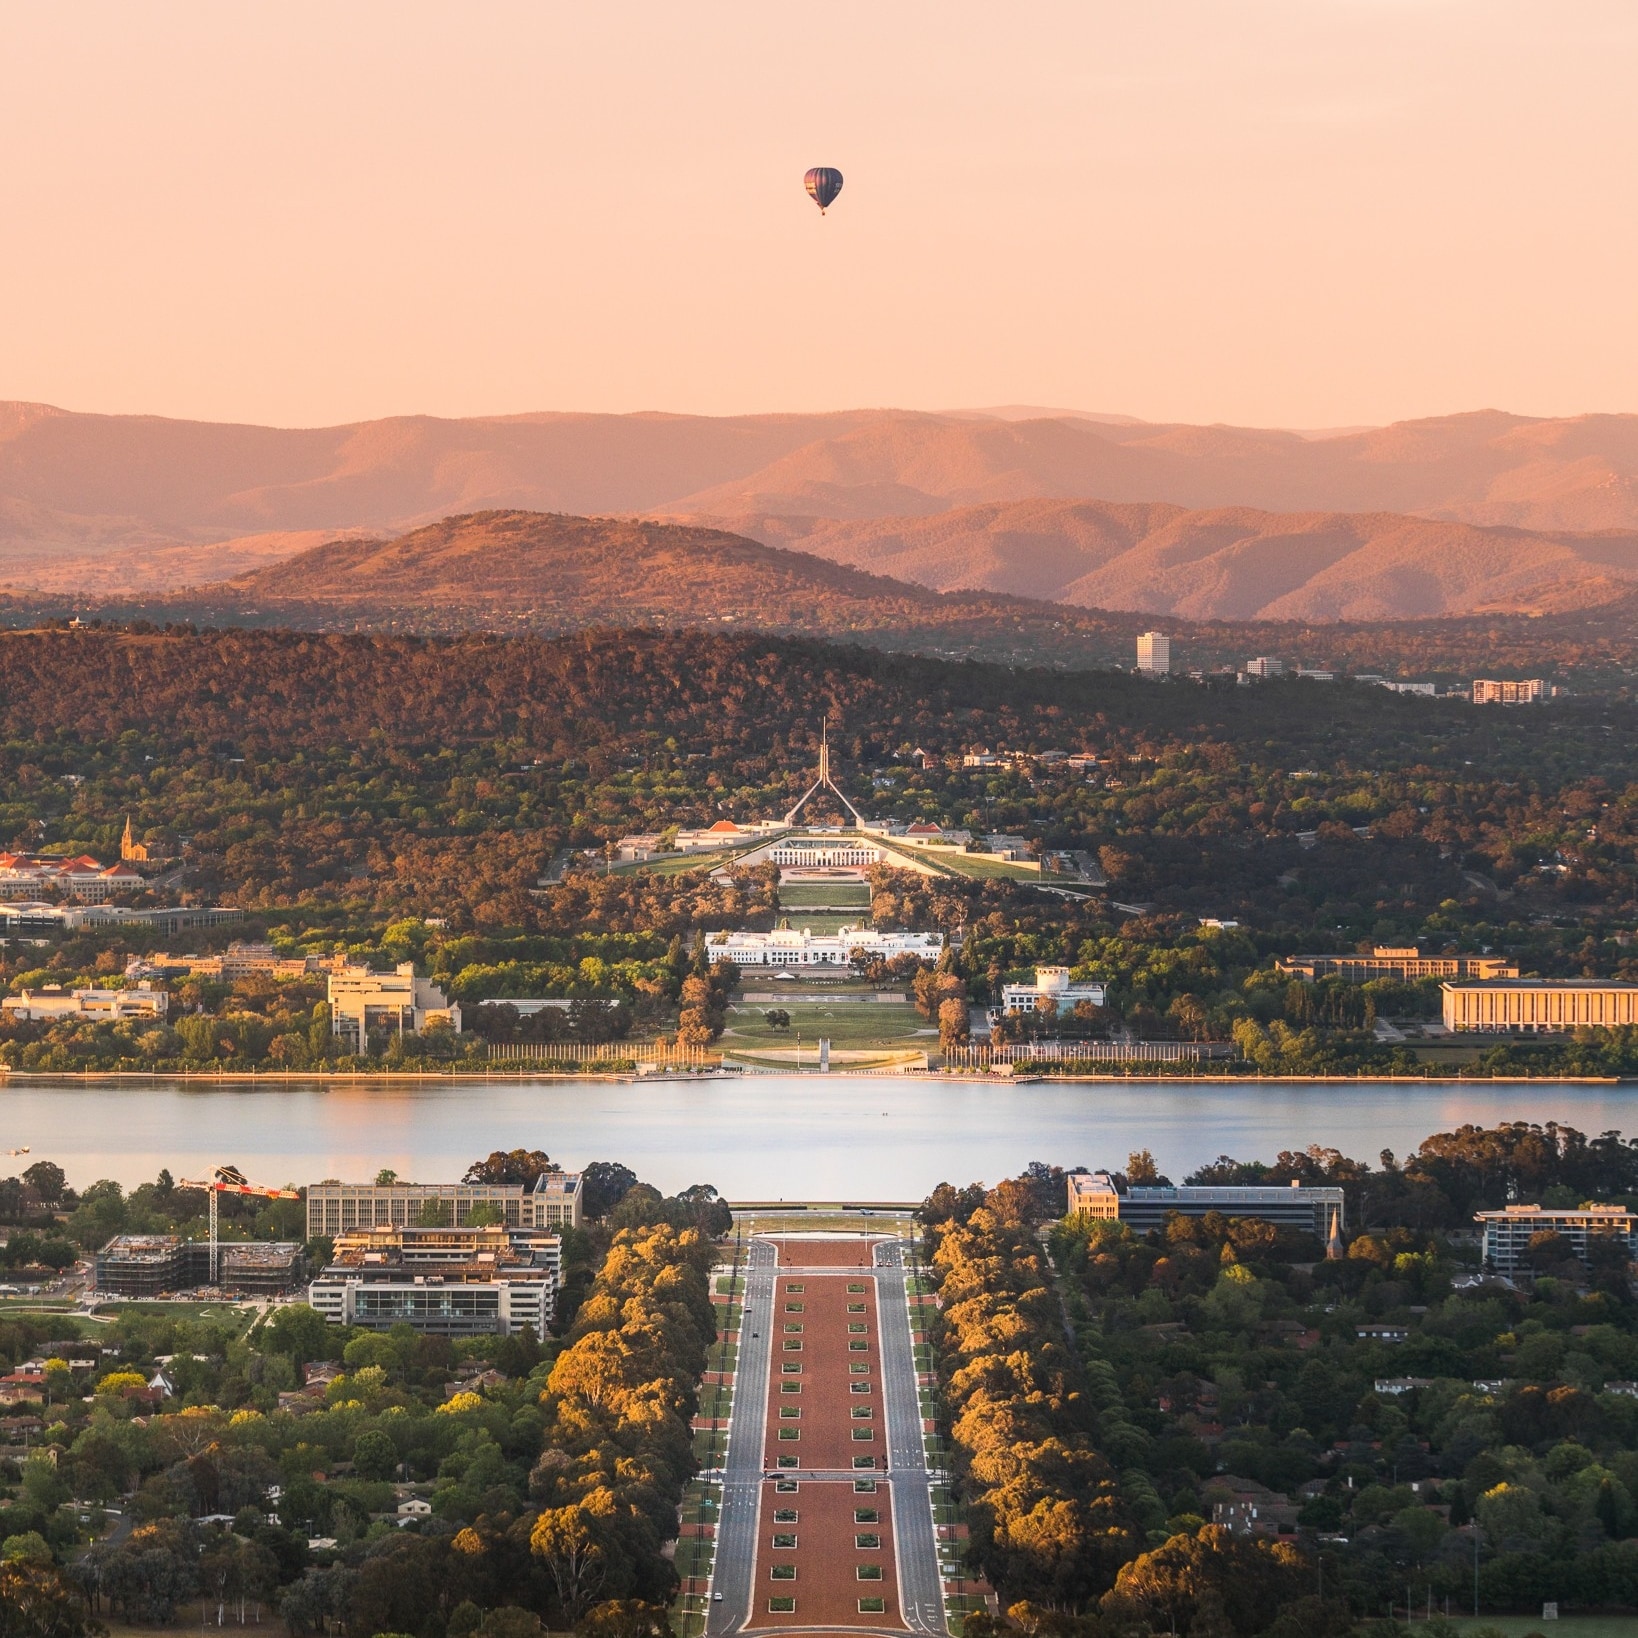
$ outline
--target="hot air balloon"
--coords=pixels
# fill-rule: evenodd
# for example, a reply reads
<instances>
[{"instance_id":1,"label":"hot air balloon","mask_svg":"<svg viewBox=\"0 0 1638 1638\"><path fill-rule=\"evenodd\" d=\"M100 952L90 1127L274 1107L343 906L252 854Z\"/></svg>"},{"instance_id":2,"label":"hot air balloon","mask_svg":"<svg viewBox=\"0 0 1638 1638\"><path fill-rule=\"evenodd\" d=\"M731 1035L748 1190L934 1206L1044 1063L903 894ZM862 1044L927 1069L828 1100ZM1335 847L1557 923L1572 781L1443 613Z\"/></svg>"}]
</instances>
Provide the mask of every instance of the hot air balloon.
<instances>
[{"instance_id":1,"label":"hot air balloon","mask_svg":"<svg viewBox=\"0 0 1638 1638\"><path fill-rule=\"evenodd\" d=\"M820 166L808 170L804 178L806 190L819 206L823 215L828 206L832 204L842 189L843 177L840 171L832 167Z\"/></svg>"}]
</instances>

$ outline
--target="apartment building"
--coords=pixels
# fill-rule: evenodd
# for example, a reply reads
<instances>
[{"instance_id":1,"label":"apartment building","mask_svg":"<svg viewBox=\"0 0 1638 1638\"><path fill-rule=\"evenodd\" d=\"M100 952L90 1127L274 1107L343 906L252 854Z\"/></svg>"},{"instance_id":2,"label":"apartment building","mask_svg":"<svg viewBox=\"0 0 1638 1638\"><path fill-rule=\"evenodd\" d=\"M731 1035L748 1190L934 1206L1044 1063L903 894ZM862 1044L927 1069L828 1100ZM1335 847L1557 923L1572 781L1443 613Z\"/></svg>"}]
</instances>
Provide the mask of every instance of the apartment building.
<instances>
[{"instance_id":1,"label":"apartment building","mask_svg":"<svg viewBox=\"0 0 1638 1638\"><path fill-rule=\"evenodd\" d=\"M382 1331L406 1323L418 1332L454 1338L520 1332L526 1327L542 1337L553 1320L561 1275L561 1238L553 1233L489 1226L357 1230L339 1237L332 1262L309 1287L309 1303L331 1323Z\"/></svg>"},{"instance_id":2,"label":"apartment building","mask_svg":"<svg viewBox=\"0 0 1638 1638\"><path fill-rule=\"evenodd\" d=\"M122 894L139 891L144 885L142 876L127 863L105 866L89 855L64 858L7 852L0 854L0 899L46 900L58 896L83 904L103 904Z\"/></svg>"},{"instance_id":3,"label":"apartment building","mask_svg":"<svg viewBox=\"0 0 1638 1638\"><path fill-rule=\"evenodd\" d=\"M550 1172L542 1175L531 1188L520 1184L415 1183L359 1184L324 1182L307 1186L307 1238L326 1237L333 1239L357 1231L416 1227L431 1206L440 1206L451 1227L465 1228L479 1207L491 1208L502 1228L524 1230L580 1227L583 1221L583 1179L580 1173Z\"/></svg>"},{"instance_id":4,"label":"apartment building","mask_svg":"<svg viewBox=\"0 0 1638 1638\"><path fill-rule=\"evenodd\" d=\"M199 1289L210 1279L210 1243L169 1234L127 1234L114 1237L95 1255L94 1282L96 1291L131 1297L153 1297L166 1293ZM307 1270L302 1246L292 1242L220 1242L217 1289L232 1295L275 1296L299 1286Z\"/></svg>"},{"instance_id":5,"label":"apartment building","mask_svg":"<svg viewBox=\"0 0 1638 1638\"><path fill-rule=\"evenodd\" d=\"M1539 678L1520 681L1485 679L1475 679L1472 685L1472 703L1477 704L1493 703L1506 704L1538 703L1547 700L1550 690L1545 680Z\"/></svg>"},{"instance_id":6,"label":"apartment building","mask_svg":"<svg viewBox=\"0 0 1638 1638\"><path fill-rule=\"evenodd\" d=\"M1623 1206L1603 1206L1588 1204L1574 1210L1523 1204L1475 1214L1475 1221L1481 1225L1483 1255L1486 1266L1508 1277L1527 1267L1531 1242L1538 1234L1555 1233L1563 1238L1578 1257L1585 1261L1590 1243L1602 1237L1619 1240L1629 1259L1637 1248L1638 1220Z\"/></svg>"}]
</instances>

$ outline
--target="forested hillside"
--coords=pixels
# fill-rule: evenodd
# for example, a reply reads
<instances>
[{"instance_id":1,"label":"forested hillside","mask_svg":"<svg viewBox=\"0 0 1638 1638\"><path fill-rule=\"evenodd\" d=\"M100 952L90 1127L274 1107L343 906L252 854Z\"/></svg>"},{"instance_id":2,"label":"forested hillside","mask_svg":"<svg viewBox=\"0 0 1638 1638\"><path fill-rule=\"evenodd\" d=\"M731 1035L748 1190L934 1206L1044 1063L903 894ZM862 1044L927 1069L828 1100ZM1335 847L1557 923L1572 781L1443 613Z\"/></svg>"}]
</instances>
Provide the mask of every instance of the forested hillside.
<instances>
[{"instance_id":1,"label":"forested hillside","mask_svg":"<svg viewBox=\"0 0 1638 1638\"><path fill-rule=\"evenodd\" d=\"M883 924L965 929L955 987L980 1002L1042 961L1073 965L1108 982L1108 1004L1087 1029L1236 1042L1249 1067L1272 1073L1425 1071L1414 1054L1370 1034L1375 1008L1406 1021L1429 1017L1437 996L1403 985L1381 992L1288 982L1272 965L1281 954L1379 942L1506 951L1529 973L1638 975L1638 784L1633 777L1634 705L1590 696L1512 710L1289 679L1248 687L954 663L768 636L594 632L563 638L332 636L233 631L186 635L82 629L0 636L0 845L114 857L124 823L178 865L155 895L242 907L243 924L181 936L187 949L263 936L285 954L416 962L465 1003L526 994L618 1002L561 1020L579 1043L676 1028L706 1039L722 1022L720 983L691 964L686 942L707 929L772 926L780 910L770 872L660 874L610 864L607 845L626 834L783 814L811 778L826 717L838 776L869 813L1018 836L1030 857L1073 850L1103 879L1058 897L1027 881L881 874L874 913ZM182 981L176 1024L6 1023L0 1059L36 1069L235 1061L315 1068L336 1062L319 973L285 984ZM0 975L12 989L91 981L176 941L137 925L7 948ZM1638 1043L1619 1030L1588 1043L1498 1045L1469 1067L1486 1072L1625 1074L1638 1066ZM378 1067L415 1053L461 1060L482 1042L430 1035L385 1043ZM964 767L975 746L1008 759ZM483 1017L506 1040L509 1020Z\"/></svg>"}]
</instances>

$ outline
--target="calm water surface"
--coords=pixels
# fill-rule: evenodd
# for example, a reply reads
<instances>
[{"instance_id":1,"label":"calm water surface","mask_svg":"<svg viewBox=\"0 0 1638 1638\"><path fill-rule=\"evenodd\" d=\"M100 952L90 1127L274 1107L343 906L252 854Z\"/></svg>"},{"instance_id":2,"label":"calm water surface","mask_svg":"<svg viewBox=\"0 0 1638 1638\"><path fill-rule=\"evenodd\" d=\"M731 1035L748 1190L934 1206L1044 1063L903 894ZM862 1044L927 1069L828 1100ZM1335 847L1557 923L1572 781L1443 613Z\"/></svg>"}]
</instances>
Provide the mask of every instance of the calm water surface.
<instances>
[{"instance_id":1,"label":"calm water surface","mask_svg":"<svg viewBox=\"0 0 1638 1638\"><path fill-rule=\"evenodd\" d=\"M180 1081L125 1084L35 1081L0 1083L0 1151L24 1146L63 1165L75 1187L105 1176L133 1186L168 1168L177 1177L230 1161L261 1182L365 1181L383 1166L420 1181L454 1179L475 1159L496 1148L540 1147L570 1168L597 1159L620 1160L666 1191L708 1181L730 1198L919 1199L941 1180L994 1182L1036 1159L1068 1166L1118 1164L1135 1148L1148 1147L1174 1178L1221 1153L1268 1159L1279 1149L1319 1142L1372 1161L1385 1146L1403 1155L1428 1134L1467 1123L1557 1119L1594 1133L1612 1128L1638 1133L1638 1087L1530 1085L1441 1087L1286 1083L1275 1086L1207 1086L1178 1082L997 1085L835 1075L628 1084L599 1082L206 1084ZM0 1154L0 1174L29 1164Z\"/></svg>"}]
</instances>

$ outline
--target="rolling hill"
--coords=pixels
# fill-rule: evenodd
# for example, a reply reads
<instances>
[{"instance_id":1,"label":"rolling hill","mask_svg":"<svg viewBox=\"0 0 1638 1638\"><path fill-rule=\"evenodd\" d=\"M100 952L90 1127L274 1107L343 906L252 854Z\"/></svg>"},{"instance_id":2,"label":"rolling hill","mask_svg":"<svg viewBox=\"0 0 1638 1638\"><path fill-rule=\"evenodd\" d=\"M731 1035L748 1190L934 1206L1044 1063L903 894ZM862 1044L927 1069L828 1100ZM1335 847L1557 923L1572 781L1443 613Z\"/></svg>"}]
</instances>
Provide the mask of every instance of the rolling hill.
<instances>
[{"instance_id":1,"label":"rolling hill","mask_svg":"<svg viewBox=\"0 0 1638 1638\"><path fill-rule=\"evenodd\" d=\"M111 620L140 630L174 622L333 631L556 634L600 626L751 629L852 641L874 649L1069 667L1131 666L1136 636L1154 616L976 590L940 591L716 530L624 518L585 518L513 511L454 516L391 540L341 538L217 584L152 597L0 593L0 626ZM1166 619L1179 668L1221 672L1259 653L1278 654L1293 664L1455 680L1480 674L1540 674L1624 684L1638 658L1637 587L1593 606L1529 616L1502 612L1416 621ZM1133 508L1128 522L1163 531L1166 508Z\"/></svg>"},{"instance_id":2,"label":"rolling hill","mask_svg":"<svg viewBox=\"0 0 1638 1638\"><path fill-rule=\"evenodd\" d=\"M368 621L403 617L424 628L566 630L591 625L739 623L772 629L831 630L918 618L948 601L927 588L899 583L812 555L775 548L721 531L621 518L593 518L499 509L451 517L396 538L331 541L197 594L259 614L289 610L294 618L318 611Z\"/></svg>"},{"instance_id":3,"label":"rolling hill","mask_svg":"<svg viewBox=\"0 0 1638 1638\"><path fill-rule=\"evenodd\" d=\"M631 515L738 531L939 587L962 585L1177 614L1411 618L1485 607L1556 608L1602 602L1630 577L1638 522L1638 415L1537 419L1489 411L1330 434L1180 425L1012 407L931 415L893 410L743 417L547 414L448 420L414 415L333 428L287 429L73 413L35 404L0 404L0 589L152 594L221 581L343 534L397 535L451 514L493 509Z\"/></svg>"},{"instance_id":4,"label":"rolling hill","mask_svg":"<svg viewBox=\"0 0 1638 1638\"><path fill-rule=\"evenodd\" d=\"M1164 503L1031 500L969 506L931 515L874 519L747 517L715 520L727 530L942 590L977 589L1096 607L1202 619L1253 620L1372 620L1426 618L1507 609L1526 612L1600 605L1625 594L1638 580L1638 532L1552 533L1433 520L1393 513L1269 513L1246 508L1189 509Z\"/></svg>"}]
</instances>

